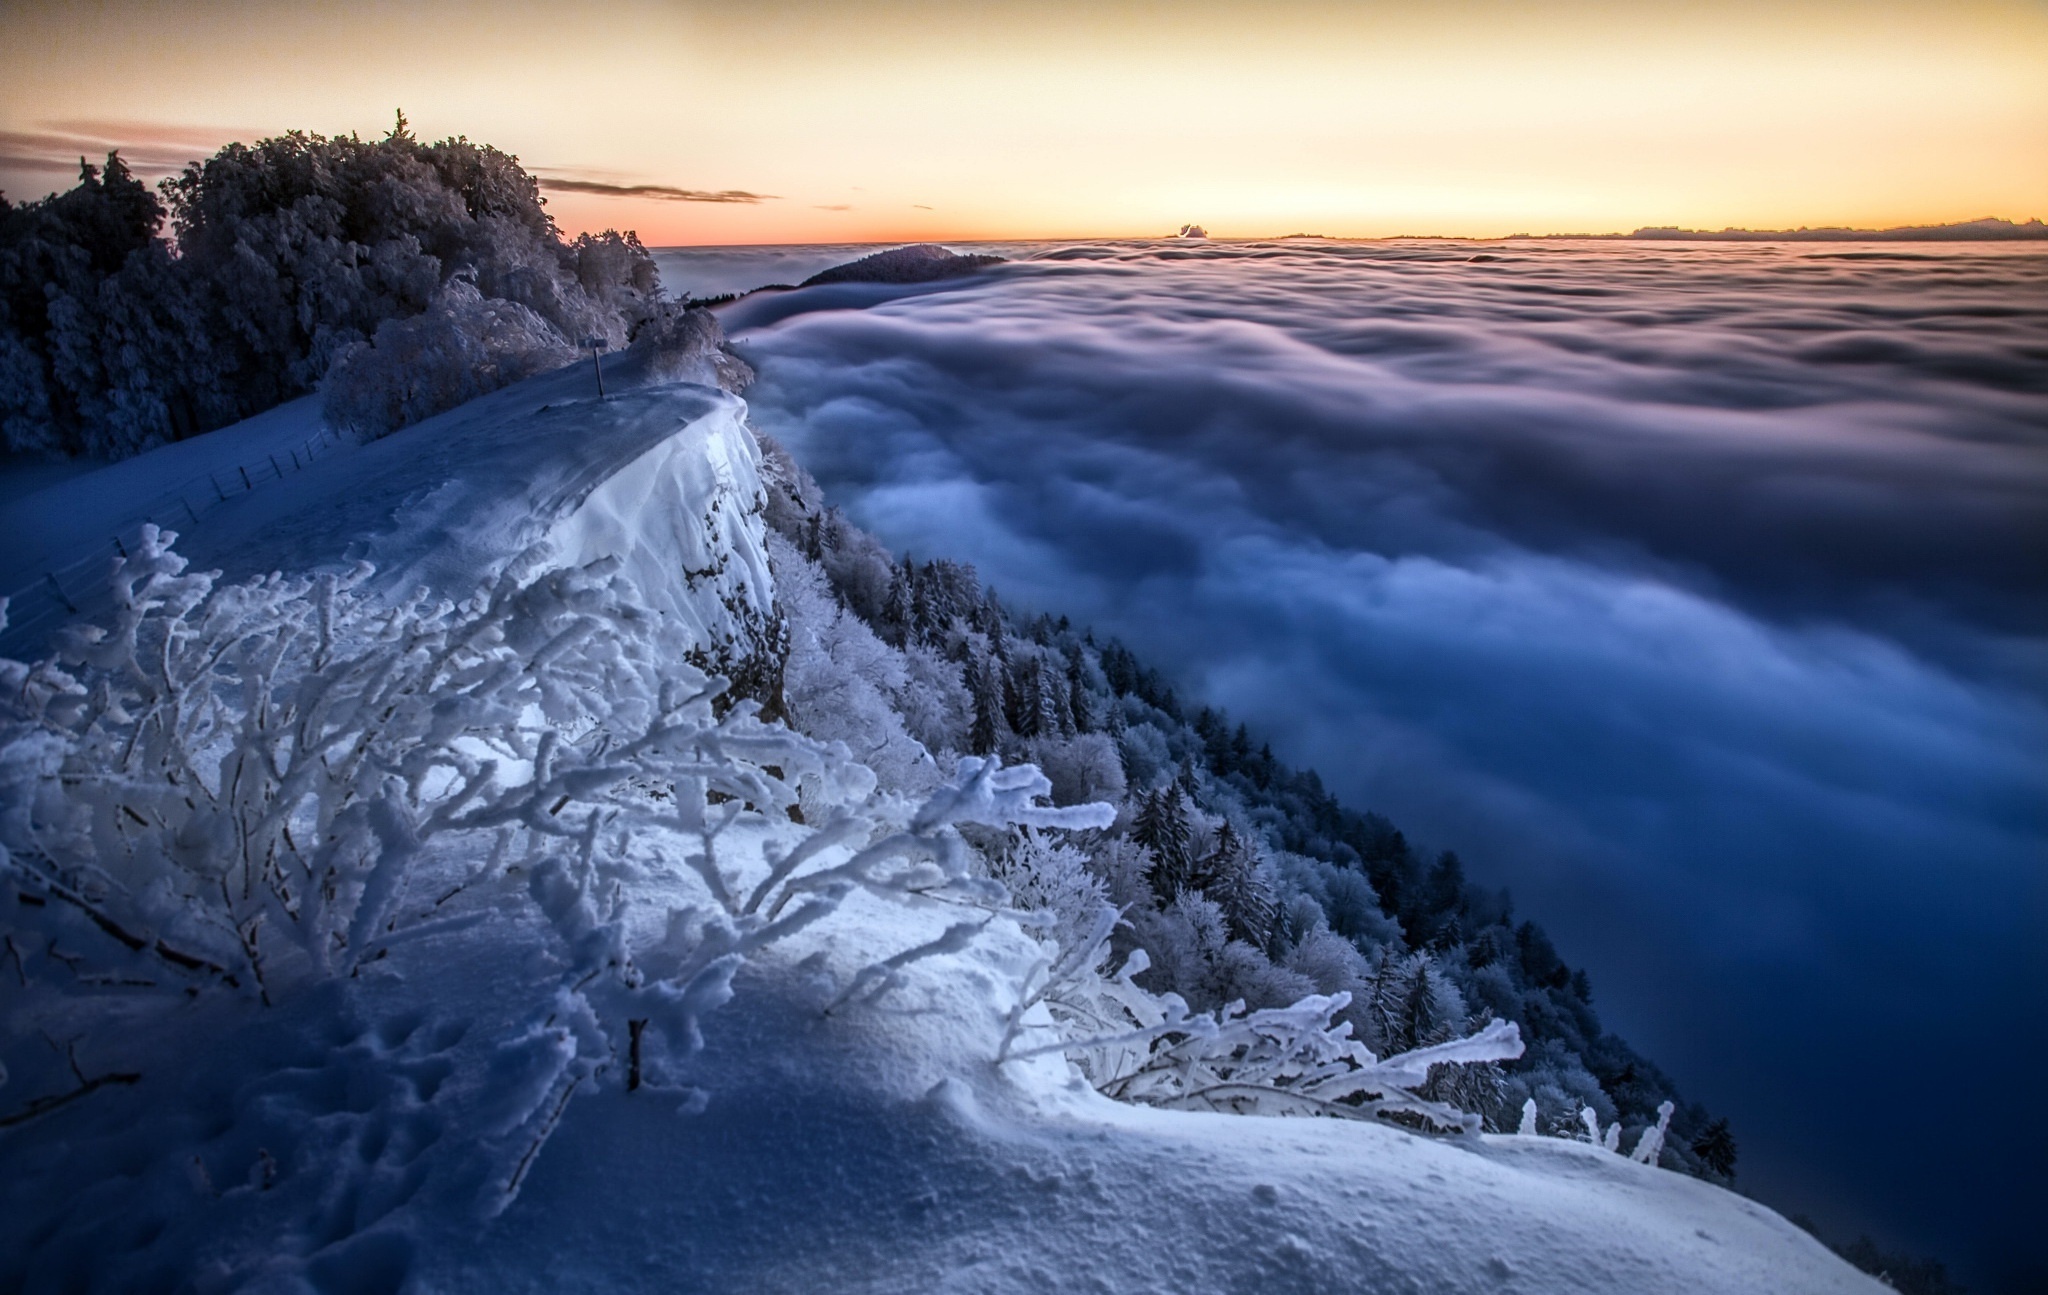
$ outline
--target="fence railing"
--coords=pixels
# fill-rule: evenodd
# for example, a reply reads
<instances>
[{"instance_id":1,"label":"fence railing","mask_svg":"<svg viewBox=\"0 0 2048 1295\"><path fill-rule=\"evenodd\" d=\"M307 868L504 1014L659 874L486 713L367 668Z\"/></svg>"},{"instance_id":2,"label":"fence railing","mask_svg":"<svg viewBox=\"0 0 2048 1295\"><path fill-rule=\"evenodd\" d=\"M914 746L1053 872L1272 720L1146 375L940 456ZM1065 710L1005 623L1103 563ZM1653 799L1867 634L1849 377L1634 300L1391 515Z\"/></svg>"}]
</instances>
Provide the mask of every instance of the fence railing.
<instances>
[{"instance_id":1,"label":"fence railing","mask_svg":"<svg viewBox=\"0 0 2048 1295\"><path fill-rule=\"evenodd\" d=\"M106 540L68 563L43 569L32 581L6 592L8 625L0 634L0 656L23 658L40 654L55 629L74 616L96 613L112 605L108 579L113 559L126 556L139 541L142 525L152 523L165 530L188 531L212 512L229 501L304 470L312 461L345 439L342 433L324 426L317 434L300 443L247 463L238 463L196 475L152 498L111 532Z\"/></svg>"}]
</instances>

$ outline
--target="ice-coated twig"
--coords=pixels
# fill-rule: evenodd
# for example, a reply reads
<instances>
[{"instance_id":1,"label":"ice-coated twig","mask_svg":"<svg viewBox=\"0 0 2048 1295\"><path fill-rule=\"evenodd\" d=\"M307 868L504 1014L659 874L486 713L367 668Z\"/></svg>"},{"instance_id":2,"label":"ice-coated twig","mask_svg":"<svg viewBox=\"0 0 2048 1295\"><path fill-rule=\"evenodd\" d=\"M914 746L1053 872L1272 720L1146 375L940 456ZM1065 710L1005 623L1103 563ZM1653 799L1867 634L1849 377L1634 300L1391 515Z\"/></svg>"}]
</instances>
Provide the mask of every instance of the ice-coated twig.
<instances>
[{"instance_id":1,"label":"ice-coated twig","mask_svg":"<svg viewBox=\"0 0 2048 1295\"><path fill-rule=\"evenodd\" d=\"M1667 1136L1669 1127L1675 1108L1673 1101L1665 1100L1657 1108L1658 1119L1655 1125L1644 1128L1630 1157L1635 1161L1654 1166L1658 1164Z\"/></svg>"}]
</instances>

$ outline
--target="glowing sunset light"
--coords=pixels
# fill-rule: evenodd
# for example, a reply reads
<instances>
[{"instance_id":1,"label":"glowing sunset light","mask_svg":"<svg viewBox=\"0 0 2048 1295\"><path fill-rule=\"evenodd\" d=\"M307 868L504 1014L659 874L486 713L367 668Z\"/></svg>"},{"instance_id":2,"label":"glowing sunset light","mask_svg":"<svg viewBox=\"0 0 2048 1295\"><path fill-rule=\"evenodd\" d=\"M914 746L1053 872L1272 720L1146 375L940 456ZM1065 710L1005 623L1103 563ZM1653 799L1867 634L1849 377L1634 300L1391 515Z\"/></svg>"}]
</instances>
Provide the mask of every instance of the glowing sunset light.
<instances>
[{"instance_id":1,"label":"glowing sunset light","mask_svg":"<svg viewBox=\"0 0 2048 1295\"><path fill-rule=\"evenodd\" d=\"M401 105L422 137L461 133L505 148L553 183L549 207L567 230L635 227L649 244L1156 235L1195 219L1217 235L1615 231L1656 223L1695 226L1889 225L2048 214L2048 8L2022 2L1708 4L1180 4L951 6L925 3L698 5L367 4L322 11L223 3L162 7L118 0L93 6L24 2L0 19L0 187L19 200L68 183L78 155L117 145L147 175L227 140L294 129L381 134Z\"/></svg>"}]
</instances>

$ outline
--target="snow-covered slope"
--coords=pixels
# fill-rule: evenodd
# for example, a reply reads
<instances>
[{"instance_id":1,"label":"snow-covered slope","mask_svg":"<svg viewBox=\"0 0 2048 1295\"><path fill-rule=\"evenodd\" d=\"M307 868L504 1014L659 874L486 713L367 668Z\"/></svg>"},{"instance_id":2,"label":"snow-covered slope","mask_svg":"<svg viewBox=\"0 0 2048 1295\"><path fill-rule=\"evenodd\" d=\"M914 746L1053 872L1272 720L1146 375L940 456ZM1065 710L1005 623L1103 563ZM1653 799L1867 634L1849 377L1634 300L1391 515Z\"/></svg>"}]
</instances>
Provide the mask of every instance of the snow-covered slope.
<instances>
[{"instance_id":1,"label":"snow-covered slope","mask_svg":"<svg viewBox=\"0 0 2048 1295\"><path fill-rule=\"evenodd\" d=\"M229 578L275 569L314 569L365 559L377 566L376 584L396 594L421 585L443 596L467 595L481 578L536 545L549 545L554 563L571 566L616 555L650 606L682 620L700 645L739 643L768 612L773 595L759 524L748 519L760 509L757 456L740 399L704 385L649 381L642 356L613 358L605 372L610 396L600 401L589 365L574 365L487 396L363 447L324 472L308 473L249 497L179 545L196 563L221 567Z\"/></svg>"},{"instance_id":2,"label":"snow-covered slope","mask_svg":"<svg viewBox=\"0 0 2048 1295\"><path fill-rule=\"evenodd\" d=\"M230 581L277 571L339 570L364 559L377 567L373 586L395 596L421 586L440 596L468 596L482 578L540 545L559 566L618 556L648 605L679 620L710 659L727 669L753 653L768 621L774 595L759 525L747 520L761 508L756 449L739 399L710 386L654 379L647 356L632 352L607 362L608 399L599 400L589 364L574 365L476 400L363 447L346 446L312 466L215 505L197 525L178 525L178 550L199 567L219 568ZM0 570L29 580L39 563L62 565L76 548L134 528L132 514L168 480L218 470L280 438L302 439L318 430L317 401L310 397L241 424L73 478L0 510L0 518L30 537Z\"/></svg>"},{"instance_id":3,"label":"snow-covered slope","mask_svg":"<svg viewBox=\"0 0 2048 1295\"><path fill-rule=\"evenodd\" d=\"M604 941L675 943L724 903L689 857L711 839L659 820L681 784L613 777L624 789L585 818L563 798L500 820L554 833L509 869L483 836L435 838L419 865L420 884L385 923L351 925L356 970L264 1006L205 984L125 1006L111 987L73 1000L77 1077L126 1071L0 1130L0 1282L30 1290L247 1288L305 1291L1249 1291L1866 1292L1879 1289L1792 1225L1746 1199L1583 1142L1499 1136L1430 1137L1371 1122L1197 1114L1120 1105L1094 1092L1056 1051L999 1063L1007 1018L1041 948L1010 916L856 888L835 909L729 969L732 1004L705 1016L703 1048L645 1087L569 1079L568 1061L605 1040L575 1024L588 985L609 984ZM712 663L759 648L772 598L755 449L738 399L702 386L652 381L626 363L607 373L615 396L597 402L587 369L562 370L474 402L224 508L180 548L231 576L377 563L373 598L388 601L416 584L456 597L536 548L561 567L616 557L641 600ZM812 778L801 809L764 798L716 847L741 896L833 808ZM796 768L744 728L708 740L697 759L753 751L764 766ZM0 1090L0 1112L20 1112L62 1065L50 1061ZM537 854L546 842L584 860L575 906L547 887L572 869ZM853 834L806 864L835 867L865 838ZM616 990L631 1004L668 991L652 979ZM697 805L740 811L739 796L696 789ZM895 959L887 996L852 993ZM516 1163L477 1148L524 1141L540 1136ZM409 829L377 827L378 839L414 849ZM1042 1006L1023 1019L1041 1040L1053 1027Z\"/></svg>"},{"instance_id":4,"label":"snow-covered slope","mask_svg":"<svg viewBox=\"0 0 2048 1295\"><path fill-rule=\"evenodd\" d=\"M1416 1292L1875 1292L1878 1287L1769 1209L1691 1178L1635 1163L1588 1144L1533 1137L1430 1138L1371 1123L1160 1111L1111 1103L1068 1075L1063 1061L992 1064L1013 975L1032 952L1014 933L929 965L890 1001L854 1018L821 1020L797 952L754 976L717 1027L691 1078L712 1095L702 1114L679 1117L632 1094L595 1098L564 1126L528 1188L488 1238L491 1286L520 1291L686 1290L712 1292L1051 1292ZM835 953L847 962L914 942L901 913L875 905L837 929ZM451 1247L423 1257L429 1284L473 1282L479 1252Z\"/></svg>"},{"instance_id":5,"label":"snow-covered slope","mask_svg":"<svg viewBox=\"0 0 2048 1295\"><path fill-rule=\"evenodd\" d=\"M130 531L129 522L171 494L172 507L161 510L169 521L184 512L179 496L203 510L217 503L219 489L211 478L219 477L229 492L238 488L240 466L266 461L271 455L285 456L321 433L317 397L304 397L206 435L166 445L119 462L80 470L81 464L66 464L62 477L40 488L11 495L0 503L0 530L9 540L0 550L0 590L19 588L52 567L65 567L81 552L106 545L110 536Z\"/></svg>"}]
</instances>

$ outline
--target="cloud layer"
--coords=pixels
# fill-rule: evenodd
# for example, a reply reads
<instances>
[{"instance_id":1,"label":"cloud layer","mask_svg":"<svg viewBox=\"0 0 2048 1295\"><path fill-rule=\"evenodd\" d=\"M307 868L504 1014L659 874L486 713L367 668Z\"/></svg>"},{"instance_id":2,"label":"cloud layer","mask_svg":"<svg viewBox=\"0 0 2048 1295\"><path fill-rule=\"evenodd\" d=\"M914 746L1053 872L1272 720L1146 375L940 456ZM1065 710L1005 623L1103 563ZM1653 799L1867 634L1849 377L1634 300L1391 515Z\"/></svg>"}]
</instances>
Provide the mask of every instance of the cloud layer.
<instances>
[{"instance_id":1,"label":"cloud layer","mask_svg":"<svg viewBox=\"0 0 2048 1295\"><path fill-rule=\"evenodd\" d=\"M1055 250L977 281L922 290L812 290L740 303L726 317L762 373L754 408L851 512L897 546L970 558L1009 596L1118 632L1340 788L1504 884L1588 966L1609 1019L1739 1121L1746 1180L1821 1218L1996 1263L2017 1252L2018 1217L1916 1185L1956 1174L1985 1183L2048 1151L2038 1134L1964 1143L1944 1131L1900 1055L1970 1057L1943 1072L1948 1101L1998 1106L2046 1058L2035 1040L1988 1044L2048 1007L2042 953L2048 598L2048 256L1961 249L1940 254L1546 245L1296 244Z\"/></svg>"}]
</instances>

